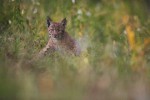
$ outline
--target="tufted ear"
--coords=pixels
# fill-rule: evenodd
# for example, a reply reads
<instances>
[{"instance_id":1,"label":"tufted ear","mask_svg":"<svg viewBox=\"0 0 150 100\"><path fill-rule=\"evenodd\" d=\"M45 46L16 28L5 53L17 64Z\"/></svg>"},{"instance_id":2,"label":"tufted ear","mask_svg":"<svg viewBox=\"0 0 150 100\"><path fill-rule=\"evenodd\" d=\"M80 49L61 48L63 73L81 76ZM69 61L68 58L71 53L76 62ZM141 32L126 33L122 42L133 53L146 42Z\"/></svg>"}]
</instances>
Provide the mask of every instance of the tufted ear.
<instances>
[{"instance_id":1,"label":"tufted ear","mask_svg":"<svg viewBox=\"0 0 150 100\"><path fill-rule=\"evenodd\" d=\"M62 25L65 26L66 26L67 22L66 18L64 18L61 22Z\"/></svg>"},{"instance_id":2,"label":"tufted ear","mask_svg":"<svg viewBox=\"0 0 150 100\"><path fill-rule=\"evenodd\" d=\"M47 17L47 26L49 27L52 21L50 17L48 15Z\"/></svg>"}]
</instances>

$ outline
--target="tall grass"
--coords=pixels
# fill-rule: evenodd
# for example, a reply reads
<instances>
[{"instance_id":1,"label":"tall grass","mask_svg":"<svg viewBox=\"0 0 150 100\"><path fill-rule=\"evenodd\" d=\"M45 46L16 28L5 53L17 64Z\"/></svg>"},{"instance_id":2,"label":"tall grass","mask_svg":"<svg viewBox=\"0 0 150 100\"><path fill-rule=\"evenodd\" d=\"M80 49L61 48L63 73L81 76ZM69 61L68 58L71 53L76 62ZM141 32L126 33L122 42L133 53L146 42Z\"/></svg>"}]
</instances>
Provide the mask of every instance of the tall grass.
<instances>
[{"instance_id":1,"label":"tall grass","mask_svg":"<svg viewBox=\"0 0 150 100\"><path fill-rule=\"evenodd\" d=\"M11 99L28 100L32 99L47 100L51 99L52 100L100 100L98 99L107 100L134 99L141 98L141 100L149 100L149 78L150 72L149 68L150 64L150 21L149 10L147 2L142 0L136 0L132 1L128 0L110 0L112 1L104 0L63 0L40 0L3 0L0 4L0 57L0 99L4 100ZM66 30L71 36L78 40L82 50L82 54L77 57L63 54L56 52L54 54L48 55L42 59L37 60L31 63L28 63L46 44L48 40L48 36L46 24L46 16L49 15L55 22L60 21L66 17L68 21Z\"/></svg>"}]
</instances>

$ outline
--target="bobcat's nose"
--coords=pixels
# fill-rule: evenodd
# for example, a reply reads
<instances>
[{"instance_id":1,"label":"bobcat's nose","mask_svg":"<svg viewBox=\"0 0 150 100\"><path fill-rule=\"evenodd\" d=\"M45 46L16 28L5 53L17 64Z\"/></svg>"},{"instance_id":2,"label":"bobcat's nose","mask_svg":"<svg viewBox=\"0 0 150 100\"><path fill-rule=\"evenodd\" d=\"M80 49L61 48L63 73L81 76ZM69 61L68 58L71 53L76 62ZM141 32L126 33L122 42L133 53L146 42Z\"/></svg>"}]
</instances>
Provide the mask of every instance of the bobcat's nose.
<instances>
[{"instance_id":1,"label":"bobcat's nose","mask_svg":"<svg viewBox=\"0 0 150 100\"><path fill-rule=\"evenodd\" d=\"M59 37L57 35L57 33L54 29L54 32L53 37L55 38Z\"/></svg>"}]
</instances>

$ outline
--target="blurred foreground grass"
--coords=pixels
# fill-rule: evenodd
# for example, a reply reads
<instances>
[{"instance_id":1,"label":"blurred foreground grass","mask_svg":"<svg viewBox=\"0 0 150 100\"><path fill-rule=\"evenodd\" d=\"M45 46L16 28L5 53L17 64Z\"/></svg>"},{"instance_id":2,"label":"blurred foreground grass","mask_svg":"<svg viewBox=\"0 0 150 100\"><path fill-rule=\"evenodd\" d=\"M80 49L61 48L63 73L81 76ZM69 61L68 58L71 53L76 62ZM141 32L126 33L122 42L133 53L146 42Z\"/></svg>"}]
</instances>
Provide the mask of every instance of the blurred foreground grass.
<instances>
[{"instance_id":1,"label":"blurred foreground grass","mask_svg":"<svg viewBox=\"0 0 150 100\"><path fill-rule=\"evenodd\" d=\"M150 69L150 8L149 1L143 0L75 0L26 0L1 0L0 7L0 81L0 100L53 100L150 100L150 87L149 85ZM27 62L31 59L45 46L48 39L46 25L46 16L48 15L55 21L59 21L66 17L68 21L67 30L71 36L79 40L83 51L80 57L68 56L57 53L29 64Z\"/></svg>"}]
</instances>

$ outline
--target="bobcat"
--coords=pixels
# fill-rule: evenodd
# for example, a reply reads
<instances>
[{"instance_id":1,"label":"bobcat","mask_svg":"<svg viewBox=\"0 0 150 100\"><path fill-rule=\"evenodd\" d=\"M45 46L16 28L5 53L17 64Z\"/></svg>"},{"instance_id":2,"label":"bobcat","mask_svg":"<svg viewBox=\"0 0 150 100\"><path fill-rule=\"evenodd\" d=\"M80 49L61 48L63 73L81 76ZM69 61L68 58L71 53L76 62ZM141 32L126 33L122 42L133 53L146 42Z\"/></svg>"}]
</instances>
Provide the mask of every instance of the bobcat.
<instances>
[{"instance_id":1,"label":"bobcat","mask_svg":"<svg viewBox=\"0 0 150 100\"><path fill-rule=\"evenodd\" d=\"M70 36L69 35L65 30L67 22L66 18L65 18L60 22L51 22L53 21L49 18L51 17L47 17L47 23L48 31L49 39L47 45L39 52L38 57L42 57L46 55L48 52L51 53L55 51L60 51L60 53L65 52L68 54L69 53L73 54L77 56L80 55L80 48L76 40L74 39Z\"/></svg>"}]
</instances>

